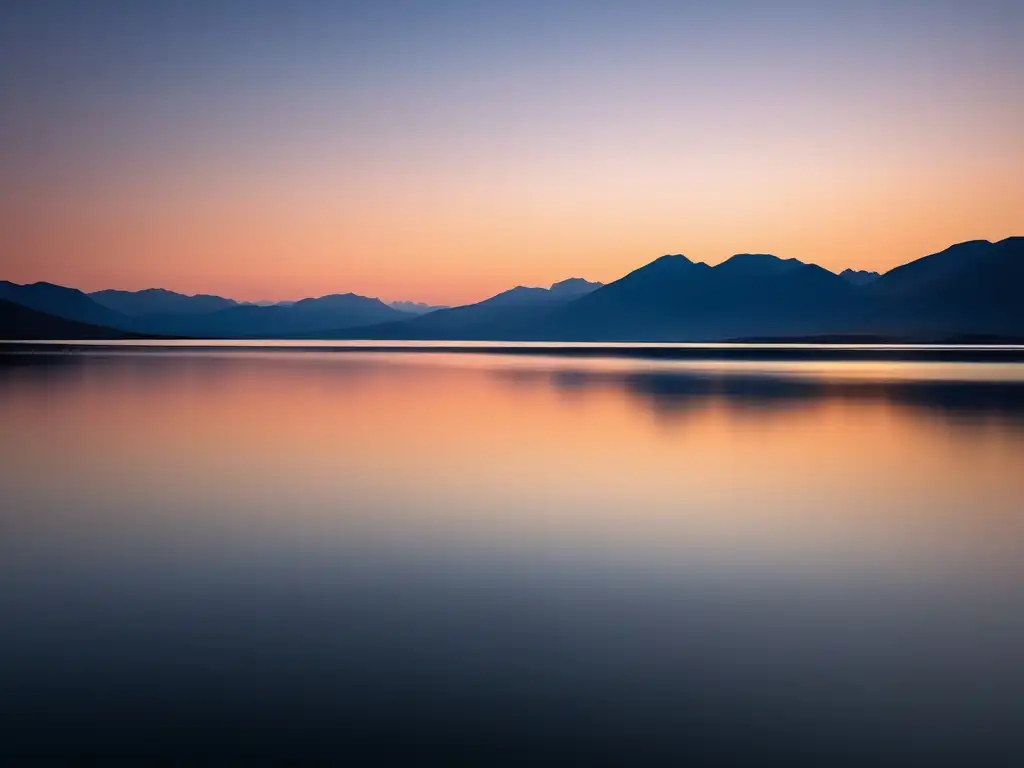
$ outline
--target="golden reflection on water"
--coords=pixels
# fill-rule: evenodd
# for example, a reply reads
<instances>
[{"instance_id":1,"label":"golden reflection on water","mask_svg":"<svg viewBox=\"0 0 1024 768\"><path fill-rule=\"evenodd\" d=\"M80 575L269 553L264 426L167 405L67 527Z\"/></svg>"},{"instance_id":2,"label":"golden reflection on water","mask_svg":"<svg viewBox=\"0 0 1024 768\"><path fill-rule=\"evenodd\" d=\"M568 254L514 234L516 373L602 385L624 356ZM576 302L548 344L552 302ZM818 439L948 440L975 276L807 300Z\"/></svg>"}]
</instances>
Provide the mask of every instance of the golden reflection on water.
<instances>
[{"instance_id":1,"label":"golden reflection on water","mask_svg":"<svg viewBox=\"0 0 1024 768\"><path fill-rule=\"evenodd\" d=\"M236 526L261 526L265 532L307 530L344 535L366 530L416 536L487 536L691 549L784 547L831 552L847 547L893 549L978 547L995 555L1012 548L1024 518L1024 377L1021 366L988 364L649 362L470 355L244 351L41 356L0 367L0 479L12 504L0 519L8 530L49 524L230 531Z\"/></svg>"}]
</instances>

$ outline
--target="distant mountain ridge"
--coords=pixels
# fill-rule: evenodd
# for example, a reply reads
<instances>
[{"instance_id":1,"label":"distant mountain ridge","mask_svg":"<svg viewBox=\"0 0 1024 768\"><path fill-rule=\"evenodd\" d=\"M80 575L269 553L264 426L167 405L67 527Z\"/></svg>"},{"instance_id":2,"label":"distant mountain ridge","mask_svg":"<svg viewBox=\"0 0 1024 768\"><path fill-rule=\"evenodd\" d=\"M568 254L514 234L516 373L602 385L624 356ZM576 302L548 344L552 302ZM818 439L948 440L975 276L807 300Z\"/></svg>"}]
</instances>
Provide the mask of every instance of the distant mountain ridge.
<instances>
[{"instance_id":1,"label":"distant mountain ridge","mask_svg":"<svg viewBox=\"0 0 1024 768\"><path fill-rule=\"evenodd\" d=\"M865 285L880 277L880 273L874 271L862 270L845 269L838 275L854 285Z\"/></svg>"},{"instance_id":2,"label":"distant mountain ridge","mask_svg":"<svg viewBox=\"0 0 1024 768\"><path fill-rule=\"evenodd\" d=\"M678 254L662 256L606 285L572 277L546 288L518 286L474 304L448 308L409 304L411 311L348 292L261 307L212 296L188 296L158 289L137 292L101 291L91 295L48 283L21 285L0 281L0 298L50 316L103 329L94 333L135 333L208 338L322 338L589 341L720 341L742 338L1007 338L1024 336L1024 236L997 241L966 241L883 273L849 270L836 274L811 263L764 254L738 254L713 267Z\"/></svg>"},{"instance_id":3,"label":"distant mountain ridge","mask_svg":"<svg viewBox=\"0 0 1024 768\"><path fill-rule=\"evenodd\" d=\"M425 303L409 301L394 301L387 304L394 309L414 315L419 315L438 310L451 308L447 305L430 305Z\"/></svg>"},{"instance_id":4,"label":"distant mountain ridge","mask_svg":"<svg viewBox=\"0 0 1024 768\"><path fill-rule=\"evenodd\" d=\"M161 289L149 289L142 291L102 291L89 295L74 289L47 283L20 285L4 281L0 285L0 298L64 319L114 329L122 333L205 338L261 338L309 333L387 322L412 316L389 307L377 299L348 294L336 294L287 303L268 305L242 304L230 299L208 295L188 296Z\"/></svg>"},{"instance_id":5,"label":"distant mountain ridge","mask_svg":"<svg viewBox=\"0 0 1024 768\"><path fill-rule=\"evenodd\" d=\"M369 338L412 339L436 339L457 338L476 339L503 338L529 332L530 328L555 309L569 303L601 287L601 283L590 282L581 278L571 278L553 284L548 288L517 286L478 303L439 310L411 319L365 329L340 330L330 337L352 338L366 332Z\"/></svg>"},{"instance_id":6,"label":"distant mountain ridge","mask_svg":"<svg viewBox=\"0 0 1024 768\"><path fill-rule=\"evenodd\" d=\"M163 289L153 288L139 291L111 290L104 290L87 294L96 302L110 309L132 317L141 317L163 314L201 314L237 306L238 302L218 296L202 294L186 295Z\"/></svg>"},{"instance_id":7,"label":"distant mountain ridge","mask_svg":"<svg viewBox=\"0 0 1024 768\"><path fill-rule=\"evenodd\" d=\"M281 337L329 331L344 328L372 325L405 318L409 315L389 307L378 299L347 293L304 299L290 304L260 305L235 305L211 313L195 314L172 314L152 315L139 319L135 327L145 332L200 337L227 338L260 338Z\"/></svg>"}]
</instances>

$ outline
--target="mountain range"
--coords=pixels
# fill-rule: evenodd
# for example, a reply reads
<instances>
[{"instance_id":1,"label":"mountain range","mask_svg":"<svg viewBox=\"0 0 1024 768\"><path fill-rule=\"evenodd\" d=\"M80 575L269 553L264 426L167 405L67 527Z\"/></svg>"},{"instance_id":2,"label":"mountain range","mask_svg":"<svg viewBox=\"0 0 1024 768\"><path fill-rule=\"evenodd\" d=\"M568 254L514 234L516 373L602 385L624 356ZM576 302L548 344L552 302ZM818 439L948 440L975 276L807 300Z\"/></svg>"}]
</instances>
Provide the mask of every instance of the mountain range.
<instances>
[{"instance_id":1,"label":"mountain range","mask_svg":"<svg viewBox=\"0 0 1024 768\"><path fill-rule=\"evenodd\" d=\"M70 320L33 309L24 305L0 299L0 339L38 340L57 339L120 339L136 337L136 335L113 328Z\"/></svg>"},{"instance_id":2,"label":"mountain range","mask_svg":"<svg viewBox=\"0 0 1024 768\"><path fill-rule=\"evenodd\" d=\"M386 303L350 293L266 305L246 304L217 296L188 296L164 290L84 292L48 283L21 285L0 281L0 338L108 338L131 335L213 338L319 338L590 341L705 341L823 336L872 336L924 341L963 336L1021 337L1024 331L1024 236L993 242L978 240L961 243L882 273L848 270L836 274L815 264L763 254L739 254L713 267L680 254L663 256L606 285L573 277L544 288L518 286L475 304L442 309L410 302Z\"/></svg>"}]
</instances>

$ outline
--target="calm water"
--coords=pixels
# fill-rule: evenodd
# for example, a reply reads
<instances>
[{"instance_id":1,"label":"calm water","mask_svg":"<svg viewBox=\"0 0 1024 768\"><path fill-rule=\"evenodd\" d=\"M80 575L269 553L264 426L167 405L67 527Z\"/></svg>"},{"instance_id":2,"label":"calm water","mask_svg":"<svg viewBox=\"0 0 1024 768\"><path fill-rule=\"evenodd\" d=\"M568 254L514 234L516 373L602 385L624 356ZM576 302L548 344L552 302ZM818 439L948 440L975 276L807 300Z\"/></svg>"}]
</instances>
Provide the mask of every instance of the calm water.
<instances>
[{"instance_id":1,"label":"calm water","mask_svg":"<svg viewBox=\"0 0 1024 768\"><path fill-rule=\"evenodd\" d=\"M879 761L942 760L968 765L1022 763L1024 738L1024 365L1010 363L665 361L517 356L240 349L85 350L76 354L0 354L0 756L76 755L293 757L313 753L525 761L550 756L634 764L683 756Z\"/></svg>"}]
</instances>

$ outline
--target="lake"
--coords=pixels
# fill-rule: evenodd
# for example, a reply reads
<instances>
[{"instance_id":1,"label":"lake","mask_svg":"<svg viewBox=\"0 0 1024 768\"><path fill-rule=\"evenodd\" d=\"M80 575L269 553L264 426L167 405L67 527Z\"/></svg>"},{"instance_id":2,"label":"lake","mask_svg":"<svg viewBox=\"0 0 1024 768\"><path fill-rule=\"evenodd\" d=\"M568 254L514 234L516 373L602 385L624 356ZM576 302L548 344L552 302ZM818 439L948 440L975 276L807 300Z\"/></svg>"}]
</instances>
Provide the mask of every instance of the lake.
<instances>
[{"instance_id":1,"label":"lake","mask_svg":"<svg viewBox=\"0 0 1024 768\"><path fill-rule=\"evenodd\" d=\"M0 353L0 758L126 756L136 760L329 757L529 763L544 758L629 765L699 758L879 763L1022 764L1024 739L1024 363L854 358L762 359L559 354L559 350L276 349L220 344L159 349L106 344Z\"/></svg>"}]
</instances>

